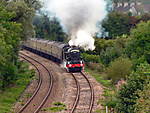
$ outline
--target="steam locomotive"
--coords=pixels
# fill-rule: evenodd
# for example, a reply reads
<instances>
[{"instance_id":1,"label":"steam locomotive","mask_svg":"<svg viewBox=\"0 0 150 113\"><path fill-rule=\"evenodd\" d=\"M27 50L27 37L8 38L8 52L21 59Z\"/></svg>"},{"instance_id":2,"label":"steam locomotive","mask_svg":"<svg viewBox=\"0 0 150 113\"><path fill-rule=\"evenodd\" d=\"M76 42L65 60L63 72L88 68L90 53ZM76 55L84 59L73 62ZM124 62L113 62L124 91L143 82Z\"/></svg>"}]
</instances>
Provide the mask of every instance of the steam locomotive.
<instances>
[{"instance_id":1,"label":"steam locomotive","mask_svg":"<svg viewBox=\"0 0 150 113\"><path fill-rule=\"evenodd\" d=\"M52 41L40 39L32 38L30 39L29 39L23 44L22 48L30 51L34 53L49 59L55 62L57 62L61 64L63 64L64 68L69 72L76 72L74 71L78 72L82 71L83 67L84 69L84 64L82 58L80 56L80 51L78 47L74 46L70 46L67 44L66 44L59 42Z\"/></svg>"}]
</instances>

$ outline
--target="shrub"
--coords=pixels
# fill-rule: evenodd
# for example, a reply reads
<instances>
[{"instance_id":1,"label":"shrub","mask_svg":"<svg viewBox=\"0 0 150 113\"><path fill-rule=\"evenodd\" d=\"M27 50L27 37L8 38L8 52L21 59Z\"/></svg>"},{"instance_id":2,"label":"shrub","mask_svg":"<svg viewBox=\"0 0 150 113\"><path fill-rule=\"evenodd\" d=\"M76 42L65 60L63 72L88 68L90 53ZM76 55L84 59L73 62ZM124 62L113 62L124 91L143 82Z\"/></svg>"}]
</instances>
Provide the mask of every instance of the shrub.
<instances>
[{"instance_id":1,"label":"shrub","mask_svg":"<svg viewBox=\"0 0 150 113\"><path fill-rule=\"evenodd\" d=\"M144 85L144 90L142 91L138 91L138 94L140 97L141 98L137 99L135 107L135 111L133 112L138 113L149 113L150 109L150 84L148 80L148 83L145 87Z\"/></svg>"},{"instance_id":2,"label":"shrub","mask_svg":"<svg viewBox=\"0 0 150 113\"><path fill-rule=\"evenodd\" d=\"M122 78L125 78L127 74L128 75L129 75L131 71L132 64L130 60L126 58L120 58L122 57L119 58L112 62L108 68L107 69L107 76L110 80L111 78L113 82L115 82Z\"/></svg>"},{"instance_id":3,"label":"shrub","mask_svg":"<svg viewBox=\"0 0 150 113\"><path fill-rule=\"evenodd\" d=\"M115 59L121 56L122 52L122 50L118 47L108 47L108 49L107 47L105 51L103 50L100 55L101 62L105 65L108 66L110 62L111 62Z\"/></svg>"},{"instance_id":4,"label":"shrub","mask_svg":"<svg viewBox=\"0 0 150 113\"><path fill-rule=\"evenodd\" d=\"M135 105L137 100L140 96L141 95L137 94L137 91L143 91L144 87L145 86L147 82L146 82L147 80L150 81L150 78L148 74L146 73L149 72L150 74L150 65L145 63L146 64L141 64L135 72L131 73L129 77L128 78L127 82L121 89L118 94L118 98L119 100L116 107L118 111L120 111L122 113L138 113L133 111L135 111ZM141 112L144 113L146 112Z\"/></svg>"},{"instance_id":5,"label":"shrub","mask_svg":"<svg viewBox=\"0 0 150 113\"><path fill-rule=\"evenodd\" d=\"M141 57L144 57L145 60L149 62L150 62L150 56L149 58L150 54L149 52L150 50L150 40L149 42L150 34L150 21L146 22L142 22L136 26L138 27L136 28L131 31L131 36L130 34L131 40L127 43L126 47L125 52L128 57L132 59L137 59Z\"/></svg>"},{"instance_id":6,"label":"shrub","mask_svg":"<svg viewBox=\"0 0 150 113\"><path fill-rule=\"evenodd\" d=\"M115 41L113 40L109 40L98 38L96 38L95 41L95 47L96 47L94 51L95 51L98 56L100 54L102 50L106 50L107 47L112 47L113 46Z\"/></svg>"},{"instance_id":7,"label":"shrub","mask_svg":"<svg viewBox=\"0 0 150 113\"><path fill-rule=\"evenodd\" d=\"M108 108L115 108L116 105L118 100L117 100L116 96L116 92L110 89L105 89L104 92L103 96L105 96L104 102L104 106L108 106Z\"/></svg>"},{"instance_id":8,"label":"shrub","mask_svg":"<svg viewBox=\"0 0 150 113\"><path fill-rule=\"evenodd\" d=\"M95 70L99 72L103 72L105 68L105 66L104 65L99 63L95 63L89 62L90 63L86 63L88 67L92 70Z\"/></svg>"},{"instance_id":9,"label":"shrub","mask_svg":"<svg viewBox=\"0 0 150 113\"><path fill-rule=\"evenodd\" d=\"M90 62L99 63L100 61L100 57L97 55L92 55L85 53L83 53L82 56L85 61L86 62Z\"/></svg>"}]
</instances>

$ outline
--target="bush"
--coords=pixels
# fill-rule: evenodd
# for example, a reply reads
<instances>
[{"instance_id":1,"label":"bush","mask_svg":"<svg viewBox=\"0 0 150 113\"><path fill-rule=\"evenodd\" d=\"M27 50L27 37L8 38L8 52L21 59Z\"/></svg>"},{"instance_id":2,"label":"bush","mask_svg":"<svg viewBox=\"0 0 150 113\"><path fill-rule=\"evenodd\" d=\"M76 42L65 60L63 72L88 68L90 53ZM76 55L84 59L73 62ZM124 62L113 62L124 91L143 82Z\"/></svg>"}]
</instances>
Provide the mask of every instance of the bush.
<instances>
[{"instance_id":1,"label":"bush","mask_svg":"<svg viewBox=\"0 0 150 113\"><path fill-rule=\"evenodd\" d=\"M14 22L9 21L14 18L17 15L14 12L10 11L7 10L6 5L6 1L2 0L1 2L0 0L0 82L0 90L5 88L6 87L7 87L15 81L17 74L18 76L17 60L20 42L21 32L22 31L21 26L22 28L21 24Z\"/></svg>"},{"instance_id":2,"label":"bush","mask_svg":"<svg viewBox=\"0 0 150 113\"><path fill-rule=\"evenodd\" d=\"M100 57L97 55L92 55L85 53L83 53L82 56L85 62L89 62L98 63L100 62Z\"/></svg>"},{"instance_id":3,"label":"bush","mask_svg":"<svg viewBox=\"0 0 150 113\"><path fill-rule=\"evenodd\" d=\"M104 106L108 106L108 108L115 108L116 105L118 100L117 99L115 95L116 95L116 92L111 89L105 89L104 92L103 96L107 97L104 99Z\"/></svg>"},{"instance_id":4,"label":"bush","mask_svg":"<svg viewBox=\"0 0 150 113\"><path fill-rule=\"evenodd\" d=\"M92 69L90 70L95 70L99 72L103 72L105 68L105 66L104 65L99 63L94 63L90 62L85 64L89 67L88 68Z\"/></svg>"},{"instance_id":5,"label":"bush","mask_svg":"<svg viewBox=\"0 0 150 113\"><path fill-rule=\"evenodd\" d=\"M95 47L96 47L94 51L95 51L97 55L101 55L100 54L102 50L106 50L107 47L112 47L113 46L115 41L113 40L109 40L98 38L96 38L95 41Z\"/></svg>"},{"instance_id":6,"label":"bush","mask_svg":"<svg viewBox=\"0 0 150 113\"><path fill-rule=\"evenodd\" d=\"M109 12L107 19L104 19L103 23L102 21L102 27L104 28L105 32L109 32L109 37L114 38L118 36L120 36L124 34L129 34L129 32L131 28L130 23L130 19L128 15L123 13L115 12L111 12L110 14Z\"/></svg>"},{"instance_id":7,"label":"bush","mask_svg":"<svg viewBox=\"0 0 150 113\"><path fill-rule=\"evenodd\" d=\"M131 36L130 34L131 39L127 44L125 51L127 56L132 59L139 59L140 57L144 57L144 59L150 63L150 51L149 53L150 49L150 40L149 42L150 34L150 21L146 22L142 22L136 26L138 27L136 28L131 31Z\"/></svg>"},{"instance_id":8,"label":"bush","mask_svg":"<svg viewBox=\"0 0 150 113\"><path fill-rule=\"evenodd\" d=\"M110 80L111 78L113 82L115 82L121 79L121 78L125 78L127 74L128 75L129 75L131 71L132 64L130 60L126 58L120 58L122 57L119 58L112 62L108 68L107 69L107 76Z\"/></svg>"},{"instance_id":9,"label":"bush","mask_svg":"<svg viewBox=\"0 0 150 113\"><path fill-rule=\"evenodd\" d=\"M105 65L108 66L110 62L111 62L115 59L121 56L122 52L122 50L118 47L108 47L108 49L107 47L105 51L103 50L100 55L101 62Z\"/></svg>"},{"instance_id":10,"label":"bush","mask_svg":"<svg viewBox=\"0 0 150 113\"><path fill-rule=\"evenodd\" d=\"M144 87L145 86L147 82L146 82L147 80L150 81L150 78L148 74L146 73L150 73L150 65L145 63L146 64L141 64L135 72L131 73L129 77L128 76L127 84L124 85L121 89L118 94L118 98L119 100L116 107L118 111L120 111L122 113L138 113L133 111L135 111L135 105L137 100L140 96L141 95L137 94L137 91L143 91ZM141 112L144 113L146 112Z\"/></svg>"},{"instance_id":11,"label":"bush","mask_svg":"<svg viewBox=\"0 0 150 113\"><path fill-rule=\"evenodd\" d=\"M150 111L150 84L148 80L148 83L145 87L144 85L144 90L142 91L138 91L138 95L141 97L136 101L135 110L134 112L137 113L149 113Z\"/></svg>"}]
</instances>

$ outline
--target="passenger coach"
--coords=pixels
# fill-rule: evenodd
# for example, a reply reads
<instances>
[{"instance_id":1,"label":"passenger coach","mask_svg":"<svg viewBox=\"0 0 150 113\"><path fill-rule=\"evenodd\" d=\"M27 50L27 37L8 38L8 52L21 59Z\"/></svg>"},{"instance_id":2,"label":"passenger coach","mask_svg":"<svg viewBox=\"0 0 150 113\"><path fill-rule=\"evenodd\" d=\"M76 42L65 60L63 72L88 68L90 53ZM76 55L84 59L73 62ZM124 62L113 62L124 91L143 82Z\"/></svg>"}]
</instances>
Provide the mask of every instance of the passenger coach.
<instances>
[{"instance_id":1,"label":"passenger coach","mask_svg":"<svg viewBox=\"0 0 150 113\"><path fill-rule=\"evenodd\" d=\"M61 63L66 68L68 72L77 71L82 71L82 70L84 66L83 61L80 56L80 51L78 47L74 46L70 46L67 44L66 44L59 42L46 40L40 39L32 38L30 39L29 39L24 43L22 47L25 49L37 54L44 57L49 59L55 62Z\"/></svg>"}]
</instances>

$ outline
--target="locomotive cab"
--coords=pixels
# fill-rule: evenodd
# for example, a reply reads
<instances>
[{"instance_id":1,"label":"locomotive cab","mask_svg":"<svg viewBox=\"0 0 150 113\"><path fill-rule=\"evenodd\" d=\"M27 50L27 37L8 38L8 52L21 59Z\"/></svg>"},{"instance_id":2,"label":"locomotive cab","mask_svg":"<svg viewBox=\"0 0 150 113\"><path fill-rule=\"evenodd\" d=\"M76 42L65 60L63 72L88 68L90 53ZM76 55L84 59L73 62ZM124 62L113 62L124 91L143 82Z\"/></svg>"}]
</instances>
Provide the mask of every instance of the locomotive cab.
<instances>
[{"instance_id":1,"label":"locomotive cab","mask_svg":"<svg viewBox=\"0 0 150 113\"><path fill-rule=\"evenodd\" d=\"M82 61L68 61L66 64L66 65L68 72L78 72L82 71L84 65Z\"/></svg>"},{"instance_id":2,"label":"locomotive cab","mask_svg":"<svg viewBox=\"0 0 150 113\"><path fill-rule=\"evenodd\" d=\"M73 46L69 48L68 48L66 52L65 53L66 64L66 68L68 72L77 72L75 71L79 72L82 71L82 70L84 66L83 61L80 56L80 52L78 48L74 46Z\"/></svg>"}]
</instances>

